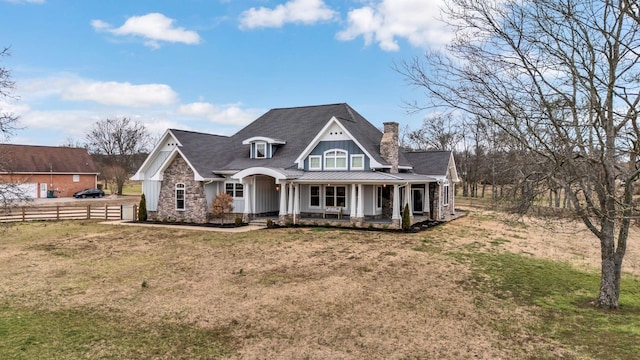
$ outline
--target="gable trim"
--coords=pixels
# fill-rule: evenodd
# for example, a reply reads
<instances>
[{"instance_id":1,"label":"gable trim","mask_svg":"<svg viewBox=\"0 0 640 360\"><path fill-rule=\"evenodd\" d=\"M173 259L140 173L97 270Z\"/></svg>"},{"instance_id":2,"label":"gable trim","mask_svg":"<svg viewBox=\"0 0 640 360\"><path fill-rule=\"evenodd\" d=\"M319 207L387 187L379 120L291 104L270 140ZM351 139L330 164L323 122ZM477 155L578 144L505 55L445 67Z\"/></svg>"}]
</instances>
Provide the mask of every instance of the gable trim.
<instances>
[{"instance_id":1,"label":"gable trim","mask_svg":"<svg viewBox=\"0 0 640 360\"><path fill-rule=\"evenodd\" d=\"M162 181L163 177L162 175L164 172L170 165L173 161L177 155L180 155L187 164L194 174L194 181L202 181L207 180L201 176L193 166L187 158L181 151L180 149L176 147L159 168L157 172L151 176L149 180Z\"/></svg>"},{"instance_id":2,"label":"gable trim","mask_svg":"<svg viewBox=\"0 0 640 360\"><path fill-rule=\"evenodd\" d=\"M147 168L155 157L157 156L160 149L163 145L167 136L170 135L176 143L180 148L182 145L177 138L171 131L171 129L167 129L164 134L160 138L161 140L157 142L156 146L154 148L147 157L136 173L129 179L134 180L147 180L141 178L143 173ZM153 174L149 177L155 177L156 174Z\"/></svg>"},{"instance_id":3,"label":"gable trim","mask_svg":"<svg viewBox=\"0 0 640 360\"><path fill-rule=\"evenodd\" d=\"M295 161L299 169L304 169L304 160L313 150L318 144L322 136L328 129L332 124L337 124L344 132L360 149L369 159L371 168L380 168L385 166L376 161L376 160L362 145L353 134L352 135L334 115L318 133L314 138L298 157Z\"/></svg>"}]
</instances>

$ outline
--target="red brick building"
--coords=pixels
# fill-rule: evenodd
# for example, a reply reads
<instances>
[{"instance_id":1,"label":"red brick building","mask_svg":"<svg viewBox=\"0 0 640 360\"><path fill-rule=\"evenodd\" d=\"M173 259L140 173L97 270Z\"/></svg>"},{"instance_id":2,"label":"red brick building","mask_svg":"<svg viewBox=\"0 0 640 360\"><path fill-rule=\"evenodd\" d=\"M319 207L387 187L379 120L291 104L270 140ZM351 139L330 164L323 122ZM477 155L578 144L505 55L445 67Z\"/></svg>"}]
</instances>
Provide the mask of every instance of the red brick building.
<instances>
[{"instance_id":1,"label":"red brick building","mask_svg":"<svg viewBox=\"0 0 640 360\"><path fill-rule=\"evenodd\" d=\"M57 197L70 197L76 192L88 188L96 188L98 171L92 158L84 148L77 148L0 144L0 183L6 183L19 184L27 196L34 198L45 198L51 194Z\"/></svg>"}]
</instances>

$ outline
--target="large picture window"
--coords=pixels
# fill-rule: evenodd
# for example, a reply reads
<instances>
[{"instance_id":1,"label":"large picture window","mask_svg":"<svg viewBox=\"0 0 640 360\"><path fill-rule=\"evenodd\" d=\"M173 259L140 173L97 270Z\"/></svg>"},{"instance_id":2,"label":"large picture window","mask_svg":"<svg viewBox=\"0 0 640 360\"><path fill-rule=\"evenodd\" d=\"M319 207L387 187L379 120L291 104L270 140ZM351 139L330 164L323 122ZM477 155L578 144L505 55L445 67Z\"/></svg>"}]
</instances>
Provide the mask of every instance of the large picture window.
<instances>
[{"instance_id":1,"label":"large picture window","mask_svg":"<svg viewBox=\"0 0 640 360\"><path fill-rule=\"evenodd\" d=\"M325 206L333 206L346 207L346 186L325 186Z\"/></svg>"},{"instance_id":2,"label":"large picture window","mask_svg":"<svg viewBox=\"0 0 640 360\"><path fill-rule=\"evenodd\" d=\"M325 160L324 165L325 170L347 170L347 152L342 150L331 150L324 153Z\"/></svg>"},{"instance_id":3,"label":"large picture window","mask_svg":"<svg viewBox=\"0 0 640 360\"><path fill-rule=\"evenodd\" d=\"M227 194L235 198L243 198L243 184L239 183L227 183L225 188Z\"/></svg>"},{"instance_id":4,"label":"large picture window","mask_svg":"<svg viewBox=\"0 0 640 360\"><path fill-rule=\"evenodd\" d=\"M310 207L320 207L320 186L311 186L310 189Z\"/></svg>"},{"instance_id":5,"label":"large picture window","mask_svg":"<svg viewBox=\"0 0 640 360\"><path fill-rule=\"evenodd\" d=\"M175 189L175 202L176 210L185 210L185 185L182 183L177 183Z\"/></svg>"}]
</instances>

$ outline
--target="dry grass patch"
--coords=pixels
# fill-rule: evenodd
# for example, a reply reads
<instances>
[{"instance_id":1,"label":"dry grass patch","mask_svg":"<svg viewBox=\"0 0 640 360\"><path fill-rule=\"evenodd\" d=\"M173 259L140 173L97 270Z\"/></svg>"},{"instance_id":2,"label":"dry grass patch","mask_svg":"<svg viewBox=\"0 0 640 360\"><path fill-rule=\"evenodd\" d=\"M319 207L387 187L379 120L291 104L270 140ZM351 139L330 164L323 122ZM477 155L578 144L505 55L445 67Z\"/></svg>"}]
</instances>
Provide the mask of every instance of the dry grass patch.
<instances>
[{"instance_id":1,"label":"dry grass patch","mask_svg":"<svg viewBox=\"0 0 640 360\"><path fill-rule=\"evenodd\" d=\"M529 305L481 291L482 274L471 264L450 254L462 251L511 251L515 243L528 252L536 245L519 241L533 239L531 226L499 228L503 222L490 213L473 215L419 234L408 234L326 229L276 229L233 234L157 228L105 226L92 221L21 224L6 229L0 244L0 304L5 314L20 314L35 320L53 314L81 314L76 322L100 320L103 327L90 337L61 343L53 357L115 357L172 358L186 348L191 358L305 358L322 359L481 358L485 359L579 357L570 347L536 333L532 326L538 322ZM132 335L119 344L113 328L132 334L151 333L150 337L138 338ZM169 333L178 334L161 353L153 350ZM90 349L104 339L100 354L67 349ZM33 343L24 346L26 352L43 347ZM129 343L141 346L132 353ZM217 349L215 353L206 353L205 348Z\"/></svg>"}]
</instances>

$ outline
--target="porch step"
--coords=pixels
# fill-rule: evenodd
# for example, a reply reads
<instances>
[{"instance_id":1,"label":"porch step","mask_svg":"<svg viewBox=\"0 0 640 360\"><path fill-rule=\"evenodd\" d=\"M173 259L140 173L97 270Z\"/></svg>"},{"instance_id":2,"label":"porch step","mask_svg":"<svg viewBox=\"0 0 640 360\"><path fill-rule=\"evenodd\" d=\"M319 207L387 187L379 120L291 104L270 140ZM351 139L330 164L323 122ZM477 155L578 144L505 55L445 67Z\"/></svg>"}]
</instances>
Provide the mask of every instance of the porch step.
<instances>
[{"instance_id":1,"label":"porch step","mask_svg":"<svg viewBox=\"0 0 640 360\"><path fill-rule=\"evenodd\" d=\"M249 225L260 226L266 227L267 225L267 221L270 219L264 218L259 218L257 219L251 219L253 220L249 221Z\"/></svg>"}]
</instances>

